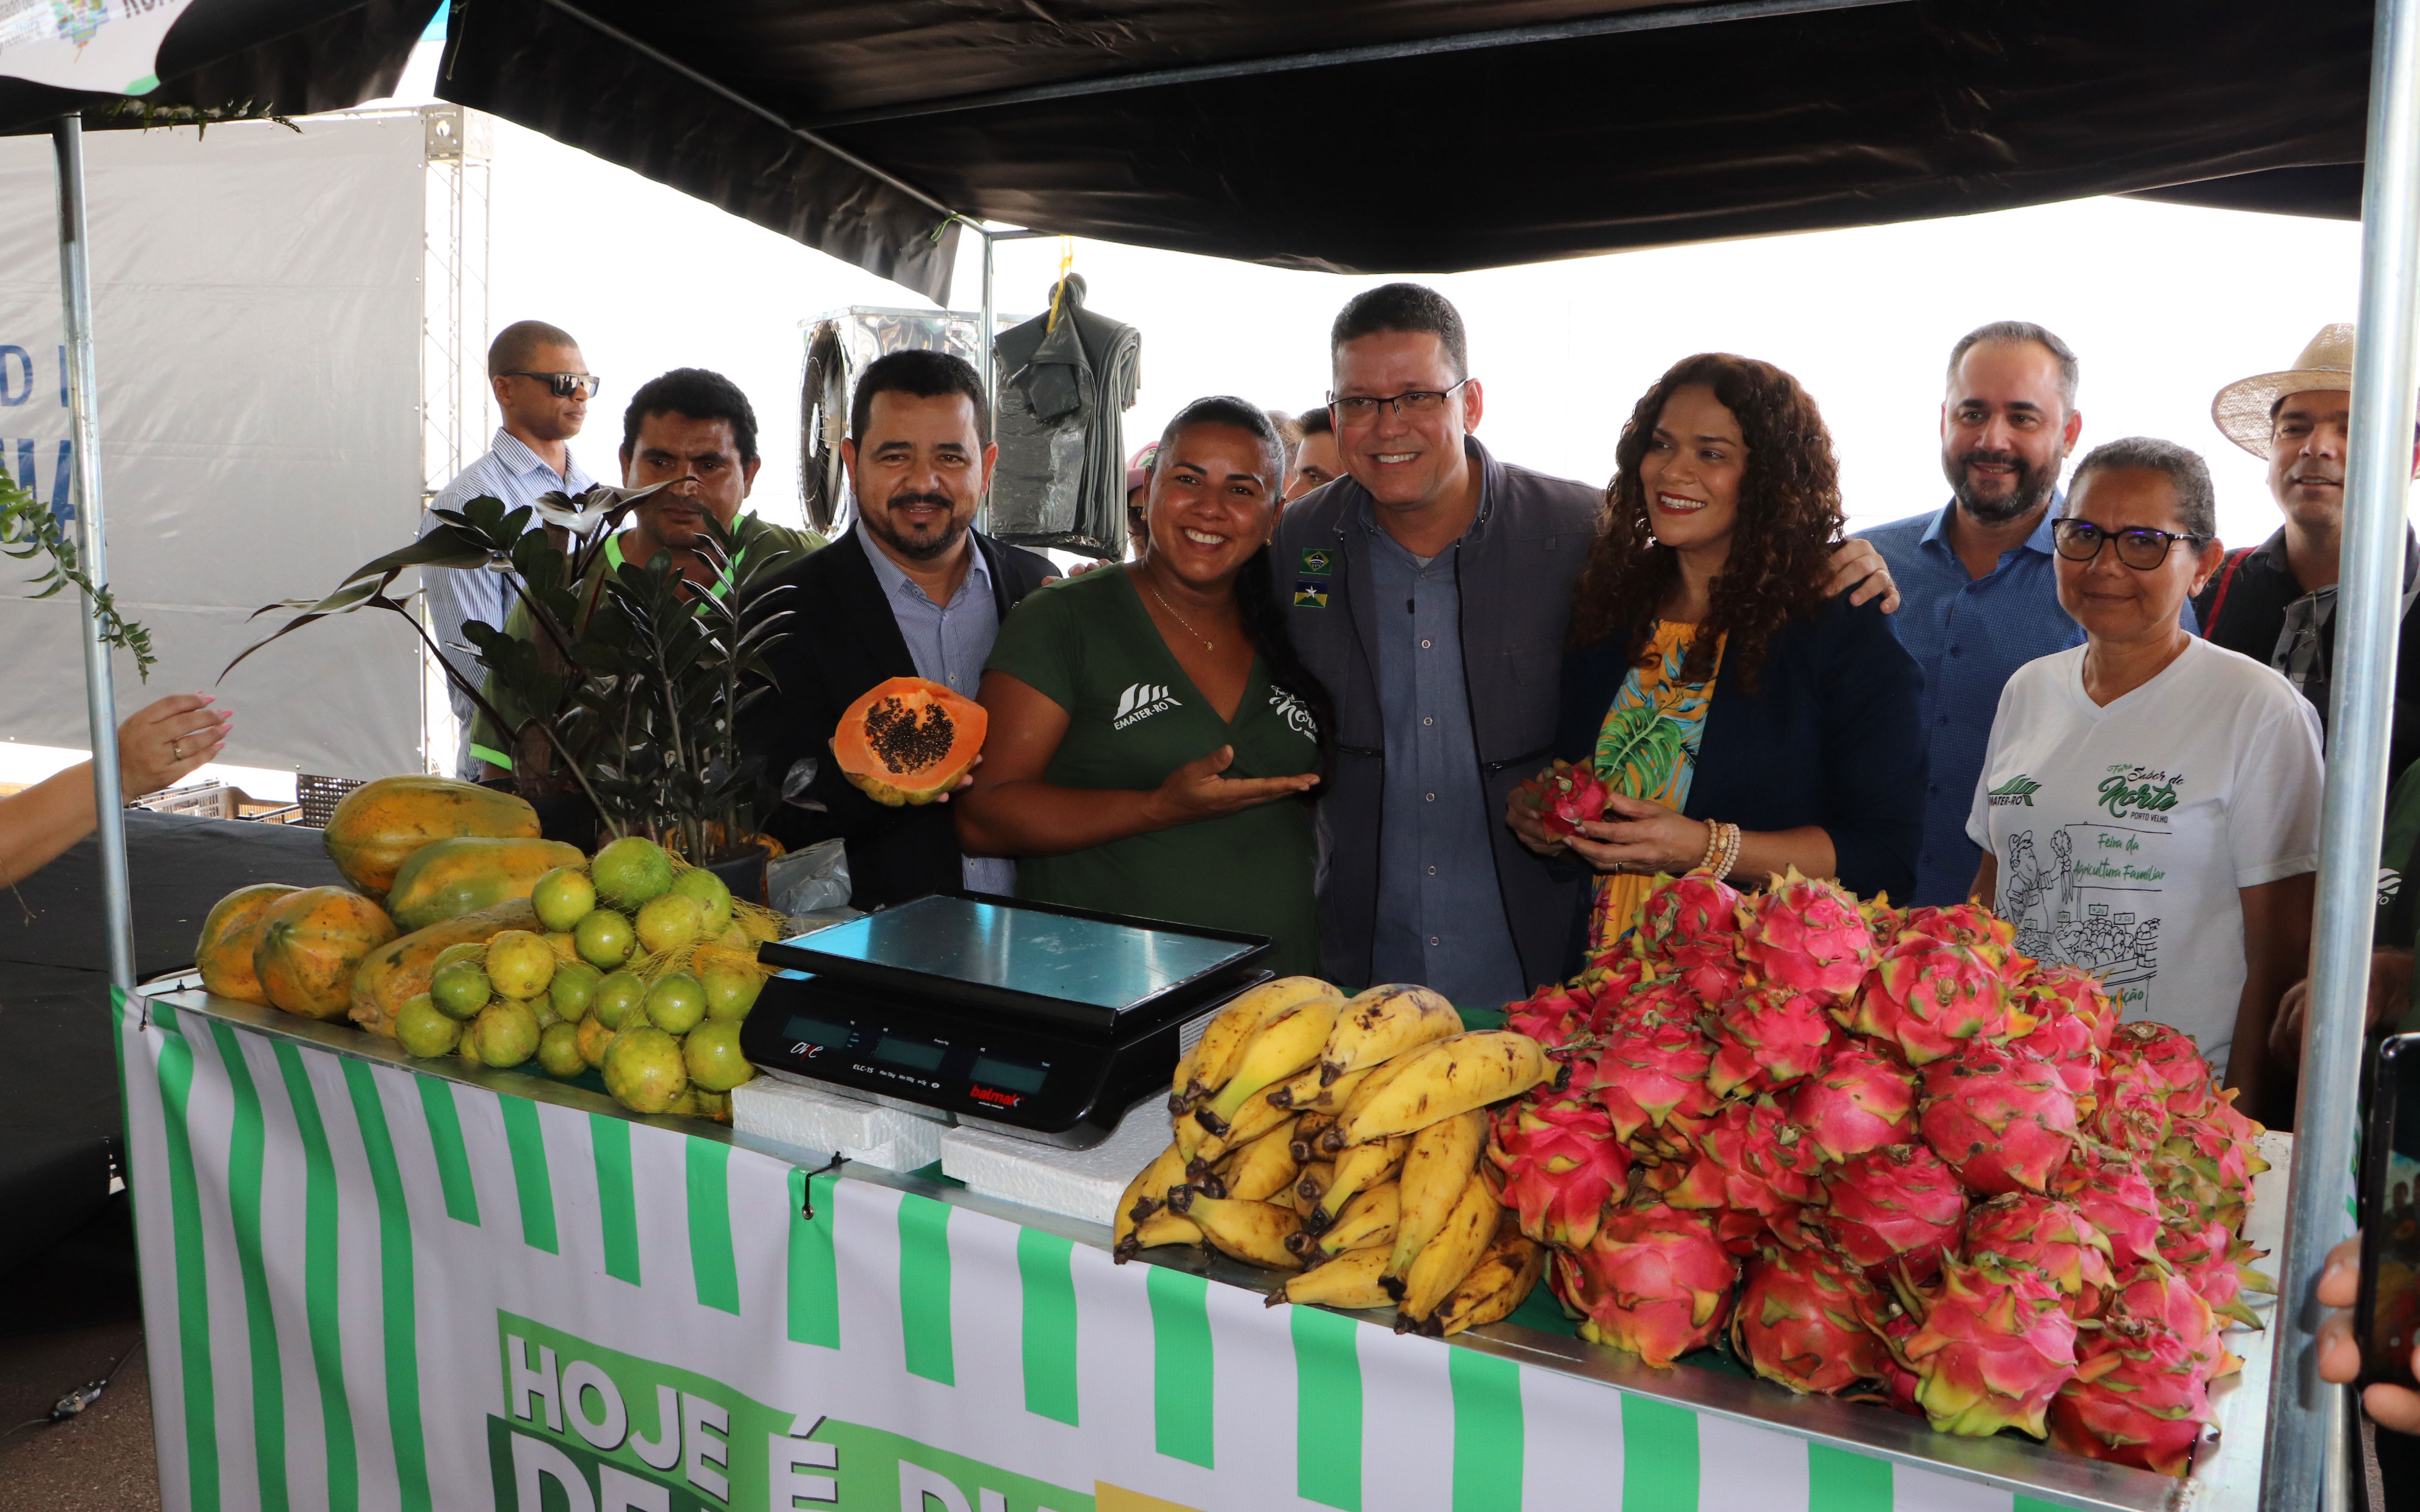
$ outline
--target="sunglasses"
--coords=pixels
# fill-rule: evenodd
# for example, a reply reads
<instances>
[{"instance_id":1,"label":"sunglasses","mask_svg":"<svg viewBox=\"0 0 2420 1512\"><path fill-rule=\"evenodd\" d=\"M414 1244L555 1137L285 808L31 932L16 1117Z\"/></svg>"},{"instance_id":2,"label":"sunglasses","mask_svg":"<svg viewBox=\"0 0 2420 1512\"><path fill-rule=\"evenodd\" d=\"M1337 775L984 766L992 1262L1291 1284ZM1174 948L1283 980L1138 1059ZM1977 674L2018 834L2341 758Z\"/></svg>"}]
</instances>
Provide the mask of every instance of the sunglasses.
<instances>
[{"instance_id":1,"label":"sunglasses","mask_svg":"<svg viewBox=\"0 0 2420 1512\"><path fill-rule=\"evenodd\" d=\"M594 397L601 391L601 380L597 375L564 372L544 373L520 370L507 370L503 376L517 376L545 382L553 397L565 398L576 396Z\"/></svg>"},{"instance_id":2,"label":"sunglasses","mask_svg":"<svg viewBox=\"0 0 2420 1512\"><path fill-rule=\"evenodd\" d=\"M2140 527L2110 531L2091 522L2075 518L2060 518L2053 523L2055 544L2059 557L2087 564L2096 559L2104 544L2114 545L2119 563L2131 568L2146 572L2159 567L2178 542L2186 543L2190 550L2198 550L2209 538Z\"/></svg>"}]
</instances>

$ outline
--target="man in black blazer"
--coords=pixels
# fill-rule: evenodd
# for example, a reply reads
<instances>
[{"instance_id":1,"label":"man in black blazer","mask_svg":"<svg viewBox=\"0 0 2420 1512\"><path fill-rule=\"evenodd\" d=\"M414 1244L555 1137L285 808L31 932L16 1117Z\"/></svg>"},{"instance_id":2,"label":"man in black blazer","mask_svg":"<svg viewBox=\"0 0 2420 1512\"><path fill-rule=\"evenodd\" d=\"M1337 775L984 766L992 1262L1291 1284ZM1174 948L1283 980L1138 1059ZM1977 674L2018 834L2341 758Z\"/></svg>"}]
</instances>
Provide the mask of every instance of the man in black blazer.
<instances>
[{"instance_id":1,"label":"man in black blazer","mask_svg":"<svg viewBox=\"0 0 2420 1512\"><path fill-rule=\"evenodd\" d=\"M840 539L783 573L776 582L794 585L786 638L768 656L777 688L756 702L741 725L746 747L764 755L766 782L778 792L799 762L814 762L814 779L791 802L774 805L766 828L792 849L838 835L845 840L854 906L869 911L949 887L1004 893L1014 890L1014 862L961 856L947 803L892 809L869 798L844 779L828 745L843 711L876 685L893 676L923 676L972 699L1000 624L1022 598L1054 575L1048 558L991 540L971 527L997 459L982 384L970 364L945 353L904 350L869 365L855 391L844 453L860 518Z\"/></svg>"}]
</instances>

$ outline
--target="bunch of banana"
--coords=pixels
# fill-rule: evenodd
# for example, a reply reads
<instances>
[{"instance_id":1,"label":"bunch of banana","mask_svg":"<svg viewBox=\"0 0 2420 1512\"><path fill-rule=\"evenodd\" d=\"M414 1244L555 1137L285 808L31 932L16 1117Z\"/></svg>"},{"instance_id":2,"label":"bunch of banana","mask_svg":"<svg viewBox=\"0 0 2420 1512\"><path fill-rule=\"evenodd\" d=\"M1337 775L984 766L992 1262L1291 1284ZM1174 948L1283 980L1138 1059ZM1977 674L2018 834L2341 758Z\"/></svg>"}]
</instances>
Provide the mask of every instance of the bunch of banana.
<instances>
[{"instance_id":1,"label":"bunch of banana","mask_svg":"<svg viewBox=\"0 0 2420 1512\"><path fill-rule=\"evenodd\" d=\"M1354 1309L1394 1306L1398 1328L1442 1335L1502 1318L1525 1300L1544 1267L1544 1252L1508 1223L1482 1169L1488 1106L1517 1096L1558 1073L1532 1039L1506 1031L1466 1033L1448 1001L1422 986L1376 986L1348 1000L1327 984L1297 977L1270 981L1242 995L1217 1015L1177 1069L1171 1088L1174 1142L1130 1183L1118 1212L1118 1258L1159 1243L1205 1243L1239 1260L1295 1273L1268 1299Z\"/></svg>"}]
</instances>

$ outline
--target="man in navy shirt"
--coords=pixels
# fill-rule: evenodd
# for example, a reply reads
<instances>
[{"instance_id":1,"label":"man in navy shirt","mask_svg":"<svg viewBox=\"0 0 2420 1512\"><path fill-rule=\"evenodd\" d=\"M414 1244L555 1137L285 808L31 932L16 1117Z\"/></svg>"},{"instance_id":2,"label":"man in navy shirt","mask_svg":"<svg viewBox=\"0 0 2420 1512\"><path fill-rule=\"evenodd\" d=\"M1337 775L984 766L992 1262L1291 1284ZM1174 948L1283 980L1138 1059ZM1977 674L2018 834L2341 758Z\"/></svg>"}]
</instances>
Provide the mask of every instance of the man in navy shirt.
<instances>
[{"instance_id":1,"label":"man in navy shirt","mask_svg":"<svg viewBox=\"0 0 2420 1512\"><path fill-rule=\"evenodd\" d=\"M1946 904L1966 900L1982 856L1964 831L2001 691L2019 666L2080 643L2085 633L2057 603L2051 529L2062 466L2080 434L2076 356L2059 337L2033 323L2002 320L1968 332L1951 350L1941 424L1943 467L1954 497L1946 506L1867 532L1864 538L1885 558L1903 601L1891 625L1926 678L1921 716L1929 760L1922 847L1913 903Z\"/></svg>"}]
</instances>

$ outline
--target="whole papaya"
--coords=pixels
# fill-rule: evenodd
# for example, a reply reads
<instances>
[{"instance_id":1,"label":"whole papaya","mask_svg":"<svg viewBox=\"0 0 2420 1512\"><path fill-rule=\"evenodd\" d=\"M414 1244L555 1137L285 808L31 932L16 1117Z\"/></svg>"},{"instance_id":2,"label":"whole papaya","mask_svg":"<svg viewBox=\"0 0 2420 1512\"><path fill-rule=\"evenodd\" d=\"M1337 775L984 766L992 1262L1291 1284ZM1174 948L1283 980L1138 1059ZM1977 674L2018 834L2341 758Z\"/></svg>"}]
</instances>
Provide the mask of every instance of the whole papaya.
<instances>
[{"instance_id":1,"label":"whole papaya","mask_svg":"<svg viewBox=\"0 0 2420 1512\"><path fill-rule=\"evenodd\" d=\"M371 951L355 969L350 987L349 1019L370 1032L395 1038L395 1017L411 999L429 990L429 982L440 957L451 945L480 944L506 930L535 930L539 927L533 903L523 898L515 899L405 934Z\"/></svg>"},{"instance_id":2,"label":"whole papaya","mask_svg":"<svg viewBox=\"0 0 2420 1512\"><path fill-rule=\"evenodd\" d=\"M396 936L396 925L373 901L346 888L324 887L300 890L273 903L265 915L254 954L254 968L270 1005L314 1020L342 1016L350 1003L349 987L357 966L370 952Z\"/></svg>"},{"instance_id":3,"label":"whole papaya","mask_svg":"<svg viewBox=\"0 0 2420 1512\"><path fill-rule=\"evenodd\" d=\"M413 852L397 871L386 901L389 912L405 931L416 930L515 899L529 899L538 880L553 868L583 866L586 858L575 846L543 840L466 837L434 841Z\"/></svg>"},{"instance_id":4,"label":"whole papaya","mask_svg":"<svg viewBox=\"0 0 2420 1512\"><path fill-rule=\"evenodd\" d=\"M327 853L350 884L373 897L384 897L393 887L396 872L414 851L434 841L453 838L536 839L542 831L534 807L518 796L481 786L431 776L399 776L374 780L346 795L335 808L322 837Z\"/></svg>"},{"instance_id":5,"label":"whole papaya","mask_svg":"<svg viewBox=\"0 0 2420 1512\"><path fill-rule=\"evenodd\" d=\"M271 906L300 889L281 884L256 884L240 887L218 902L207 917L196 946L196 965L207 992L267 1007L269 999L254 966L254 952Z\"/></svg>"}]
</instances>

